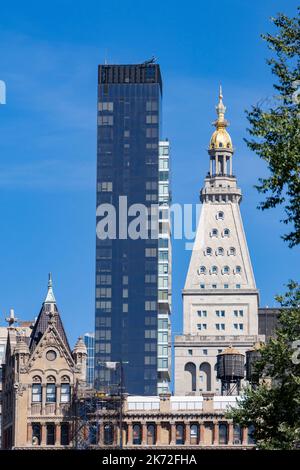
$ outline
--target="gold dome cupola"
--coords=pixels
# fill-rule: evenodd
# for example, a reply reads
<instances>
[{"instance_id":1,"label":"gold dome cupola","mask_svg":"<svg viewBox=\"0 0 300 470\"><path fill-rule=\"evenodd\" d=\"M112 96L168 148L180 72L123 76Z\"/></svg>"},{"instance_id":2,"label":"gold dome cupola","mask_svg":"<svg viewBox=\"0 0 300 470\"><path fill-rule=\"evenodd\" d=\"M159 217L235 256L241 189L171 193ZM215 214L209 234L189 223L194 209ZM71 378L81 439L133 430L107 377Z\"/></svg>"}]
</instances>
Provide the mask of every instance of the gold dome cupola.
<instances>
[{"instance_id":1,"label":"gold dome cupola","mask_svg":"<svg viewBox=\"0 0 300 470\"><path fill-rule=\"evenodd\" d=\"M226 108L223 101L222 89L220 85L219 96L219 101L216 107L217 115L217 119L212 123L216 128L212 135L210 140L208 152L210 156L210 177L219 176L232 176L232 156L234 151L231 138L226 128L229 124L225 117Z\"/></svg>"},{"instance_id":2,"label":"gold dome cupola","mask_svg":"<svg viewBox=\"0 0 300 470\"><path fill-rule=\"evenodd\" d=\"M225 117L226 108L223 102L222 88L220 85L219 96L219 102L216 108L217 114L217 118L213 124L217 129L214 131L210 140L209 149L212 150L226 149L230 151L233 151L232 141L230 136L226 129L229 124Z\"/></svg>"}]
</instances>

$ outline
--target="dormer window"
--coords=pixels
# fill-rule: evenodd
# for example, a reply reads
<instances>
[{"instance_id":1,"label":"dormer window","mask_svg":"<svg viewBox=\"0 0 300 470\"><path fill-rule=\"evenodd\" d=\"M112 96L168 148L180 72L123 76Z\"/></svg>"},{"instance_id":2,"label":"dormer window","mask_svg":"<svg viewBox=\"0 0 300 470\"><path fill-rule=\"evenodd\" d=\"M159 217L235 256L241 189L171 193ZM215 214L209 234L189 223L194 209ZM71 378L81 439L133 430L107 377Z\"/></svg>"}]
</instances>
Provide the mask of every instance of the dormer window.
<instances>
[{"instance_id":1,"label":"dormer window","mask_svg":"<svg viewBox=\"0 0 300 470\"><path fill-rule=\"evenodd\" d=\"M234 247L230 247L229 251L229 255L235 255L236 253L236 251Z\"/></svg>"},{"instance_id":2,"label":"dormer window","mask_svg":"<svg viewBox=\"0 0 300 470\"><path fill-rule=\"evenodd\" d=\"M206 255L211 256L212 254L212 249L209 247L207 247L206 250Z\"/></svg>"},{"instance_id":3,"label":"dormer window","mask_svg":"<svg viewBox=\"0 0 300 470\"><path fill-rule=\"evenodd\" d=\"M218 273L218 269L217 266L212 266L211 271L212 274L217 274Z\"/></svg>"},{"instance_id":4,"label":"dormer window","mask_svg":"<svg viewBox=\"0 0 300 470\"><path fill-rule=\"evenodd\" d=\"M235 272L237 273L235 274L240 274L241 272L241 266L236 266Z\"/></svg>"},{"instance_id":5,"label":"dormer window","mask_svg":"<svg viewBox=\"0 0 300 470\"><path fill-rule=\"evenodd\" d=\"M229 237L230 235L230 230L227 228L225 228L223 233L224 237Z\"/></svg>"},{"instance_id":6,"label":"dormer window","mask_svg":"<svg viewBox=\"0 0 300 470\"><path fill-rule=\"evenodd\" d=\"M219 211L217 214L217 219L222 219L223 221L224 217L224 212L223 211Z\"/></svg>"},{"instance_id":7,"label":"dormer window","mask_svg":"<svg viewBox=\"0 0 300 470\"><path fill-rule=\"evenodd\" d=\"M213 237L217 237L218 235L218 230L215 228L213 228L211 232L211 236Z\"/></svg>"},{"instance_id":8,"label":"dormer window","mask_svg":"<svg viewBox=\"0 0 300 470\"><path fill-rule=\"evenodd\" d=\"M223 271L224 274L229 274L230 270L229 266L224 266Z\"/></svg>"},{"instance_id":9,"label":"dormer window","mask_svg":"<svg viewBox=\"0 0 300 470\"><path fill-rule=\"evenodd\" d=\"M221 141L219 144L220 149L222 146L223 148L223 145Z\"/></svg>"},{"instance_id":10,"label":"dormer window","mask_svg":"<svg viewBox=\"0 0 300 470\"><path fill-rule=\"evenodd\" d=\"M222 247L218 247L217 250L217 255L223 256L224 254L224 249Z\"/></svg>"},{"instance_id":11,"label":"dormer window","mask_svg":"<svg viewBox=\"0 0 300 470\"><path fill-rule=\"evenodd\" d=\"M206 267L202 265L201 267L200 265L199 272L201 274L206 274Z\"/></svg>"}]
</instances>

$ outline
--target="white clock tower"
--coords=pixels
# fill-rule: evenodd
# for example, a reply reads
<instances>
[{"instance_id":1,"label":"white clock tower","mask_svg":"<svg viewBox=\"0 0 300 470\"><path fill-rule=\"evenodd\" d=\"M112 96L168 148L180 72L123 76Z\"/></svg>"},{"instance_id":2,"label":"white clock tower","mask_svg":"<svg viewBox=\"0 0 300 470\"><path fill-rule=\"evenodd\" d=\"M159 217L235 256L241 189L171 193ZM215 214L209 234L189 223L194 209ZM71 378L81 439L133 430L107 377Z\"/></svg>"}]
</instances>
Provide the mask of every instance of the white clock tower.
<instances>
[{"instance_id":1,"label":"white clock tower","mask_svg":"<svg viewBox=\"0 0 300 470\"><path fill-rule=\"evenodd\" d=\"M226 108L223 103L222 91L220 87L219 102L216 107L217 118L214 124L216 128L212 135L209 145L209 171L200 194L202 209L183 293L183 335L175 337L175 393L179 395L186 394L198 394L209 392L219 394L221 386L216 377L216 356L231 344L243 354L258 341L258 296L240 211L240 205L242 194L232 170L232 162L234 150L230 136L226 129L228 123L225 118Z\"/></svg>"}]
</instances>

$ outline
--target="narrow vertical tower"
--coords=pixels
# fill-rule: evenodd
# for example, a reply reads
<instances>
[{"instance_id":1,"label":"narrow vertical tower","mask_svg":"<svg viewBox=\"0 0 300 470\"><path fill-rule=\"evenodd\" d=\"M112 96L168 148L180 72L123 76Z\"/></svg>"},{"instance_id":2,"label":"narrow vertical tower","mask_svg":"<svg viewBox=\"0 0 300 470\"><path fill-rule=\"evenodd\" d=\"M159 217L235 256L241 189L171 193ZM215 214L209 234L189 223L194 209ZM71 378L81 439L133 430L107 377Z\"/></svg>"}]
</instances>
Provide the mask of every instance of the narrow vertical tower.
<instances>
[{"instance_id":1,"label":"narrow vertical tower","mask_svg":"<svg viewBox=\"0 0 300 470\"><path fill-rule=\"evenodd\" d=\"M216 377L216 355L232 344L242 353L256 342L258 331L258 296L239 207L242 197L241 191L238 187L236 178L233 174L233 155L234 151L231 138L227 130L228 123L225 118L226 107L224 106L221 86L217 108L217 118L214 124L216 128L211 137L209 145L209 171L200 194L202 209L183 293L183 335L175 338L175 394L183 394L209 392L219 393L221 386Z\"/></svg>"}]
</instances>

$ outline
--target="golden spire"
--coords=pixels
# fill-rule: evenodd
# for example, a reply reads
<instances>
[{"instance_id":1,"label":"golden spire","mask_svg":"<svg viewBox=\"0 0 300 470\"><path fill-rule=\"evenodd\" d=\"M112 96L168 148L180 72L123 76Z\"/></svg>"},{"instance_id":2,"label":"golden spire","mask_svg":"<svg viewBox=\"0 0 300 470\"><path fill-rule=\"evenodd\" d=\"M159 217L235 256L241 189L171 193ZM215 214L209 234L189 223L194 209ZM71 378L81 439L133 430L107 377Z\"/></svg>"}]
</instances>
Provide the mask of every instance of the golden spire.
<instances>
[{"instance_id":1,"label":"golden spire","mask_svg":"<svg viewBox=\"0 0 300 470\"><path fill-rule=\"evenodd\" d=\"M222 88L220 84L219 93L219 101L216 107L217 114L217 118L213 124L216 128L211 138L209 147L211 150L216 148L220 149L224 148L232 151L233 149L231 138L229 134L226 129L228 122L225 118L226 107L223 102L223 97Z\"/></svg>"}]
</instances>

